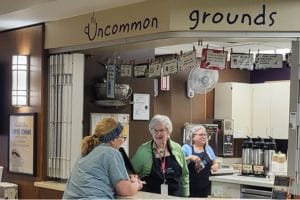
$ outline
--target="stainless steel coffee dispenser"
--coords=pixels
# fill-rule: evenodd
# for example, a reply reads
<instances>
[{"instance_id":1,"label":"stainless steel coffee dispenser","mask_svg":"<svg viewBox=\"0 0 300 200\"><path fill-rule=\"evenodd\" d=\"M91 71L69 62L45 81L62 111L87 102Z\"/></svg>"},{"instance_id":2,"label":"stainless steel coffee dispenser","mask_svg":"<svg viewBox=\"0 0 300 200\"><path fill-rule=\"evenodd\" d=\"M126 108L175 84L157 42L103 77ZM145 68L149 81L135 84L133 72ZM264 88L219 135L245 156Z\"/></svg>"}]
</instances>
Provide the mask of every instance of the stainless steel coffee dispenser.
<instances>
[{"instance_id":1,"label":"stainless steel coffee dispenser","mask_svg":"<svg viewBox=\"0 0 300 200\"><path fill-rule=\"evenodd\" d=\"M253 146L253 173L256 175L264 175L264 155L265 143L263 139L259 137L258 138L257 142L256 140Z\"/></svg>"},{"instance_id":2,"label":"stainless steel coffee dispenser","mask_svg":"<svg viewBox=\"0 0 300 200\"><path fill-rule=\"evenodd\" d=\"M243 165L242 170L242 174L245 175L252 174L253 172L252 163L253 165L253 142L251 138L249 136L248 139L243 141L242 148L242 163Z\"/></svg>"},{"instance_id":3,"label":"stainless steel coffee dispenser","mask_svg":"<svg viewBox=\"0 0 300 200\"><path fill-rule=\"evenodd\" d=\"M268 174L272 168L272 157L275 152L276 152L277 146L275 141L271 136L268 142L267 140L265 143L264 160L265 175L269 175Z\"/></svg>"}]
</instances>

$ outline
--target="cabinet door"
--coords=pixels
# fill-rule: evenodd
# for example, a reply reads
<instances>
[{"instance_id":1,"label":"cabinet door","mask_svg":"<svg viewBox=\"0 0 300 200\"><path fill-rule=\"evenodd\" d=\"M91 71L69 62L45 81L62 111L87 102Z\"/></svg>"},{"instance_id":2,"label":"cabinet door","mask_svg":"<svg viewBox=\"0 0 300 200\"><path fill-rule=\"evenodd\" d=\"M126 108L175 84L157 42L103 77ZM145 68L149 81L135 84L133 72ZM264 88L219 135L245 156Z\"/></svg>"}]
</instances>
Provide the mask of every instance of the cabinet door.
<instances>
[{"instance_id":1,"label":"cabinet door","mask_svg":"<svg viewBox=\"0 0 300 200\"><path fill-rule=\"evenodd\" d=\"M252 136L251 135L251 112L252 114L251 105L251 96L252 96L251 92L252 92L251 88L252 88L250 84L238 83L233 83L232 88L232 118L234 121L234 132L235 138L240 137Z\"/></svg>"},{"instance_id":2,"label":"cabinet door","mask_svg":"<svg viewBox=\"0 0 300 200\"><path fill-rule=\"evenodd\" d=\"M289 111L290 89L290 83L291 82L288 81L284 82L276 82L268 83L270 90L270 100L271 98L270 107L271 115L270 117L271 121L270 125L271 131L271 135L273 138L280 139L288 139L289 121Z\"/></svg>"},{"instance_id":3,"label":"cabinet door","mask_svg":"<svg viewBox=\"0 0 300 200\"><path fill-rule=\"evenodd\" d=\"M256 137L258 136L263 138L267 138L270 134L270 97L268 87L266 84L253 84L252 108L252 137Z\"/></svg>"},{"instance_id":4,"label":"cabinet door","mask_svg":"<svg viewBox=\"0 0 300 200\"><path fill-rule=\"evenodd\" d=\"M229 83L220 83L216 85L215 92L215 107L214 112L215 110L214 117L216 119L234 119L234 138L244 138L248 135L251 135L251 85L246 83L237 83L231 82Z\"/></svg>"},{"instance_id":5,"label":"cabinet door","mask_svg":"<svg viewBox=\"0 0 300 200\"><path fill-rule=\"evenodd\" d=\"M220 83L216 85L215 89L215 93L214 114L214 118L217 119L232 119L232 83Z\"/></svg>"}]
</instances>

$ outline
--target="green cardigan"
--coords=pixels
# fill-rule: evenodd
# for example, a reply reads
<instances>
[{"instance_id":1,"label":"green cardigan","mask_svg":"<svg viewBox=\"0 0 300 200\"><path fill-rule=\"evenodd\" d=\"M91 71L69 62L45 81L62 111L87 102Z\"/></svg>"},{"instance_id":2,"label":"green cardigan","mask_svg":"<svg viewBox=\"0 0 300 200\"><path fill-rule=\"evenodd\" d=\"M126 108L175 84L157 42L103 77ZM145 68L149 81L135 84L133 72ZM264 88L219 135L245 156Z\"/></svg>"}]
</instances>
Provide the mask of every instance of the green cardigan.
<instances>
[{"instance_id":1,"label":"green cardigan","mask_svg":"<svg viewBox=\"0 0 300 200\"><path fill-rule=\"evenodd\" d=\"M155 146L151 147L151 141L148 141L140 146L133 157L131 161L134 168L140 177L148 176L151 172L152 164L153 163L152 156L152 148L154 152L155 150ZM170 146L172 153L175 157L182 169L181 184L182 182L183 192L184 196L187 197L189 196L189 173L186 161L181 146L177 143L171 140L169 140L170 142Z\"/></svg>"}]
</instances>

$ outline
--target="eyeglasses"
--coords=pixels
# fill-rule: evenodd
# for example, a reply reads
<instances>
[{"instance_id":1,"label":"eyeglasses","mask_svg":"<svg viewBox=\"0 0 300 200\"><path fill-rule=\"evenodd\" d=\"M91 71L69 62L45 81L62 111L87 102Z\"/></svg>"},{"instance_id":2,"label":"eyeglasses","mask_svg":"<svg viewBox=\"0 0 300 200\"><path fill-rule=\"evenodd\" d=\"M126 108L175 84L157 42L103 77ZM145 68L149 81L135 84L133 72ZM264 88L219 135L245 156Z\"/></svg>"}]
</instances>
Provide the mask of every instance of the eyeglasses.
<instances>
[{"instance_id":1,"label":"eyeglasses","mask_svg":"<svg viewBox=\"0 0 300 200\"><path fill-rule=\"evenodd\" d=\"M125 136L119 136L119 139L120 137L123 141L124 143L126 141L127 137Z\"/></svg>"},{"instance_id":2,"label":"eyeglasses","mask_svg":"<svg viewBox=\"0 0 300 200\"><path fill-rule=\"evenodd\" d=\"M152 134L163 133L167 131L166 129L161 129L157 130L153 128L152 130Z\"/></svg>"},{"instance_id":3,"label":"eyeglasses","mask_svg":"<svg viewBox=\"0 0 300 200\"><path fill-rule=\"evenodd\" d=\"M207 137L207 134L203 133L201 134L195 134L196 137L196 135L202 137Z\"/></svg>"}]
</instances>

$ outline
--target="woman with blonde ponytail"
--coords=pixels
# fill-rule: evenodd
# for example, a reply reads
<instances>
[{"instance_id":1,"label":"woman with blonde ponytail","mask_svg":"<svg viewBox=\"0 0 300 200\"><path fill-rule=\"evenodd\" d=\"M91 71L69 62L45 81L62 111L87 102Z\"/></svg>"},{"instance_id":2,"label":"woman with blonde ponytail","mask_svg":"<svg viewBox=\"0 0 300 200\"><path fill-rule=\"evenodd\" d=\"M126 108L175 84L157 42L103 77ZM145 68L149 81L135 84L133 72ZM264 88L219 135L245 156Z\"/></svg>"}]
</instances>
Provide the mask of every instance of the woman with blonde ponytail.
<instances>
[{"instance_id":1,"label":"woman with blonde ponytail","mask_svg":"<svg viewBox=\"0 0 300 200\"><path fill-rule=\"evenodd\" d=\"M118 150L125 140L126 138L123 134L123 126L118 122L111 118L105 118L98 122L92 136L87 136L83 138L81 145L81 155L74 166L66 185L63 197L63 199L99 198L112 199L116 196L130 196L135 194L142 188L142 184L137 176L129 176L126 170L125 164L121 154Z\"/></svg>"}]
</instances>

